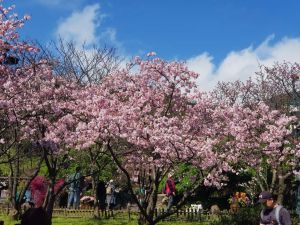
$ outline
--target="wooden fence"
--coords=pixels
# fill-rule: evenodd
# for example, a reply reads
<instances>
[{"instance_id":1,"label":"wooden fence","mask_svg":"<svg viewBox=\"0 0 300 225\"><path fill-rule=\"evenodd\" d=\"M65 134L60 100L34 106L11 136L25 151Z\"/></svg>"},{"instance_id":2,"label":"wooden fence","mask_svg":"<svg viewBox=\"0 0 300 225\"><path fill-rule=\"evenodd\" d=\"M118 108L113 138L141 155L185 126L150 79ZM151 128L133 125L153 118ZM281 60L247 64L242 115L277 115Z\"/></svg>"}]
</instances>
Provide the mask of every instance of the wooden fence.
<instances>
[{"instance_id":1,"label":"wooden fence","mask_svg":"<svg viewBox=\"0 0 300 225\"><path fill-rule=\"evenodd\" d=\"M135 210L111 210L99 211L93 208L79 209L55 208L53 211L53 217L72 218L96 218L94 217L105 219L121 219L123 220L127 218L130 220L137 217L139 213ZM207 222L212 221L219 218L225 216L229 216L228 211L221 211L218 215L209 213L208 211L199 211L189 208L190 209L180 210L174 214L167 218L163 221L174 221ZM9 209L6 207L0 207L0 215L7 215L11 209ZM295 212L291 212L291 216L293 217L294 223L292 224L300 225L299 221L294 213ZM155 211L155 217L156 217L165 213L164 209L162 208ZM3 221L0 221L0 225L4 225Z\"/></svg>"},{"instance_id":2,"label":"wooden fence","mask_svg":"<svg viewBox=\"0 0 300 225\"><path fill-rule=\"evenodd\" d=\"M74 218L91 218L114 219L126 219L131 220L134 216L135 218L140 214L136 209L112 210L105 210L103 211L92 208L79 209L53 208L53 217ZM196 210L191 209L179 210L174 214L164 220L171 221L196 221L203 222L208 221L217 216L204 211L201 212ZM8 215L12 209L5 207L0 207L0 215ZM162 208L155 210L155 217L165 213L165 210Z\"/></svg>"}]
</instances>

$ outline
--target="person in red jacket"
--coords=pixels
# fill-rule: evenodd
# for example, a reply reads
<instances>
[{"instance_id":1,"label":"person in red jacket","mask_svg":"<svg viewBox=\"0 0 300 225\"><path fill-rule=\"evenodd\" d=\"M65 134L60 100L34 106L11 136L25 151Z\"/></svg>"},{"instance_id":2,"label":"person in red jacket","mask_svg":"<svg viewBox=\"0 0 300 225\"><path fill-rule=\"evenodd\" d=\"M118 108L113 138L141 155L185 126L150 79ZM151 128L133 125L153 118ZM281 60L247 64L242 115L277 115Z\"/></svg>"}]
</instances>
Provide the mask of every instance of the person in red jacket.
<instances>
[{"instance_id":1,"label":"person in red jacket","mask_svg":"<svg viewBox=\"0 0 300 225\"><path fill-rule=\"evenodd\" d=\"M164 187L164 192L168 197L167 213L168 212L169 212L172 206L174 201L174 197L176 192L176 188L172 173L169 173L168 175L168 179L166 180L165 189Z\"/></svg>"}]
</instances>

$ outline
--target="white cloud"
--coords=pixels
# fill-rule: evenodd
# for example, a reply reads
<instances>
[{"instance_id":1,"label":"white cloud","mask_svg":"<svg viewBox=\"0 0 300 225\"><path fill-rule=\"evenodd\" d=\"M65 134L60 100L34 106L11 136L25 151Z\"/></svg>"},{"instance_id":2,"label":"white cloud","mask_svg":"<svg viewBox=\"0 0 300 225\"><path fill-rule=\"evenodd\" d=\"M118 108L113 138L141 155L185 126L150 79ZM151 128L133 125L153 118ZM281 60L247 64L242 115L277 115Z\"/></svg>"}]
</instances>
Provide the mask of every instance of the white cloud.
<instances>
[{"instance_id":1,"label":"white cloud","mask_svg":"<svg viewBox=\"0 0 300 225\"><path fill-rule=\"evenodd\" d=\"M87 45L95 44L97 41L97 29L100 25L101 21L105 15L99 13L100 9L100 4L95 4L93 5L89 5L85 7L82 11L75 11L67 18L62 21L57 28L56 35L67 41L74 41L77 45L81 45L84 43Z\"/></svg>"},{"instance_id":2,"label":"white cloud","mask_svg":"<svg viewBox=\"0 0 300 225\"><path fill-rule=\"evenodd\" d=\"M117 40L117 30L114 28L110 27L105 29L99 34L99 40L106 44L111 45L117 49L119 53L121 53L123 54L125 50L124 49L122 43Z\"/></svg>"},{"instance_id":3,"label":"white cloud","mask_svg":"<svg viewBox=\"0 0 300 225\"><path fill-rule=\"evenodd\" d=\"M277 62L289 61L292 62L300 62L300 38L284 38L274 44L269 43L274 37L273 35L269 37L256 48L250 47L237 51L233 51L228 54L225 59L224 58L218 67L213 62L213 57L206 53L201 54L187 60L187 64L190 69L201 74L197 81L202 90L211 90L215 86L218 81L224 81L245 80L259 70L259 64L270 66Z\"/></svg>"},{"instance_id":4,"label":"white cloud","mask_svg":"<svg viewBox=\"0 0 300 225\"><path fill-rule=\"evenodd\" d=\"M103 46L107 45L116 48L119 54L123 55L127 54L121 42L117 40L117 30L112 27L105 27L101 26L102 21L108 16L105 13L101 12L100 4L94 4L87 6L80 11L73 11L70 16L62 20L58 26L55 33L56 36L61 38L66 41L74 41L77 46L82 46L84 43L87 47L95 44L98 46ZM55 1L61 1L57 0Z\"/></svg>"},{"instance_id":5,"label":"white cloud","mask_svg":"<svg viewBox=\"0 0 300 225\"><path fill-rule=\"evenodd\" d=\"M117 30L112 27L102 27L102 21L108 16L101 11L100 3L86 6L81 10L77 10L72 12L70 16L61 21L56 30L55 34L57 37L61 37L63 41L72 41L75 43L75 47L81 50L84 43L87 57L92 57L94 52L93 45L95 45L98 47L107 47L111 46L116 49L116 53L119 58L123 60L120 66L124 68L131 58L127 53L122 44L117 38Z\"/></svg>"}]
</instances>

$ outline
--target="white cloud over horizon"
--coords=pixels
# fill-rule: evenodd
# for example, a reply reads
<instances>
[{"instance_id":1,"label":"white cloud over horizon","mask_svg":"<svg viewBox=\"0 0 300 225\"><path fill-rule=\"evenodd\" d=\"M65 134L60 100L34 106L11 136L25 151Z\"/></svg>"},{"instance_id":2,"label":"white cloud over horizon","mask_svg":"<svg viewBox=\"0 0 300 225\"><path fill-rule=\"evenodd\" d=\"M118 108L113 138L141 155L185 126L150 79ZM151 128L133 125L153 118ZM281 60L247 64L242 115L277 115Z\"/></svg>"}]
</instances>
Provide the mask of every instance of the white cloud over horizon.
<instances>
[{"instance_id":1,"label":"white cloud over horizon","mask_svg":"<svg viewBox=\"0 0 300 225\"><path fill-rule=\"evenodd\" d=\"M230 81L241 80L243 81L254 75L259 69L259 65L271 66L276 62L290 61L291 62L300 62L300 38L290 38L286 37L273 44L270 43L274 39L274 35L271 35L257 47L250 46L239 51L232 51L223 59L219 65L216 65L213 61L213 56L206 52L198 55L187 60L187 66L192 70L199 73L200 75L197 81L198 85L202 90L209 91L216 85L218 81Z\"/></svg>"}]
</instances>

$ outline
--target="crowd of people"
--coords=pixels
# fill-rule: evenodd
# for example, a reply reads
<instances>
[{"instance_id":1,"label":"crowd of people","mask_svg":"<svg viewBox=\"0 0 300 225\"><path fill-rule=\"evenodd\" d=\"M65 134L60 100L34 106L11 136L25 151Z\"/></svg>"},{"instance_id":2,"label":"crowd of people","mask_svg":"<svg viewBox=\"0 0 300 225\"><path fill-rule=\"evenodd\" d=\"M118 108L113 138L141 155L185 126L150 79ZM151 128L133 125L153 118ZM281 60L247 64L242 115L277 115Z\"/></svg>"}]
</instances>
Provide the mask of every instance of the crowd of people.
<instances>
[{"instance_id":1,"label":"crowd of people","mask_svg":"<svg viewBox=\"0 0 300 225\"><path fill-rule=\"evenodd\" d=\"M84 195L91 189L91 180L82 176L80 167L76 167L74 173L69 175L64 181L60 181L59 185L65 184L65 189L60 196L60 199L66 198L66 207L76 209L84 207L85 205L92 206L97 206L101 210L111 210L117 205L117 197L119 190L116 186L115 182L112 179L107 182L100 180L96 185L96 197L88 195ZM271 224L291 225L291 219L287 209L277 203L277 197L270 192L264 191L259 194L258 203L262 203L264 207L260 214L260 225ZM42 200L41 195L45 195L47 188L45 182L45 178L39 177L34 181L33 181L29 189L25 192L23 201L31 206L30 208L40 208ZM169 173L162 191L165 195L166 207L166 212L170 212L174 203L174 199L176 195L176 185L173 177L174 173ZM246 207L252 204L252 203L246 193L242 192L234 192L229 199L230 205L235 205L237 208L230 207L231 212L235 213L239 207ZM8 190L8 186L6 182L0 182L1 197L3 198ZM41 215L43 212L30 210L30 213L25 214L24 221L29 215L29 217L36 213ZM141 202L143 197L146 193L145 189L141 191L140 198ZM36 195L40 196L38 199Z\"/></svg>"},{"instance_id":2,"label":"crowd of people","mask_svg":"<svg viewBox=\"0 0 300 225\"><path fill-rule=\"evenodd\" d=\"M115 182L112 179L107 182L100 180L96 183L95 192L95 196L91 190L93 189L92 185L92 181L91 177L86 177L82 176L81 169L80 167L76 167L74 173L69 175L64 179L60 179L55 185L56 190L63 185L65 186L60 193L56 203L60 207L66 207L70 209L77 209L81 208L98 206L102 210L108 209L112 209L116 206L117 202L117 197L119 193L119 188L116 188ZM38 208L42 206L44 201L47 194L48 185L45 177L41 176L37 176L36 178L32 180L31 184L25 192L23 198L20 200L22 204L28 205L31 208ZM5 201L10 197L7 180L0 182L0 203ZM17 191L16 200L19 200L20 195ZM20 186L21 185L26 182L21 181Z\"/></svg>"},{"instance_id":3,"label":"crowd of people","mask_svg":"<svg viewBox=\"0 0 300 225\"><path fill-rule=\"evenodd\" d=\"M113 178L106 182L100 179L95 185L95 195L91 193L92 185L91 178L82 176L81 169L80 167L76 167L74 173L70 174L64 179L59 180L56 185L56 189L62 185L65 185L56 202L57 206L75 209L97 206L101 211L106 209L110 210L116 207L121 202L123 197L128 199L124 201L130 201L129 195L125 197L124 196L120 197L120 189L116 184ZM37 208L42 206L47 193L48 185L45 177L41 176L37 176L31 183L31 184L25 192L22 200L21 201L31 207ZM173 173L169 173L167 180L163 189L163 193L166 195L167 201L167 211L169 211L174 203L174 199L176 191L175 183L173 177ZM0 195L1 199L8 198L9 194L7 182L0 182ZM140 188L139 198L141 202L142 202L147 190L144 188ZM16 198L20 197L18 192Z\"/></svg>"}]
</instances>

